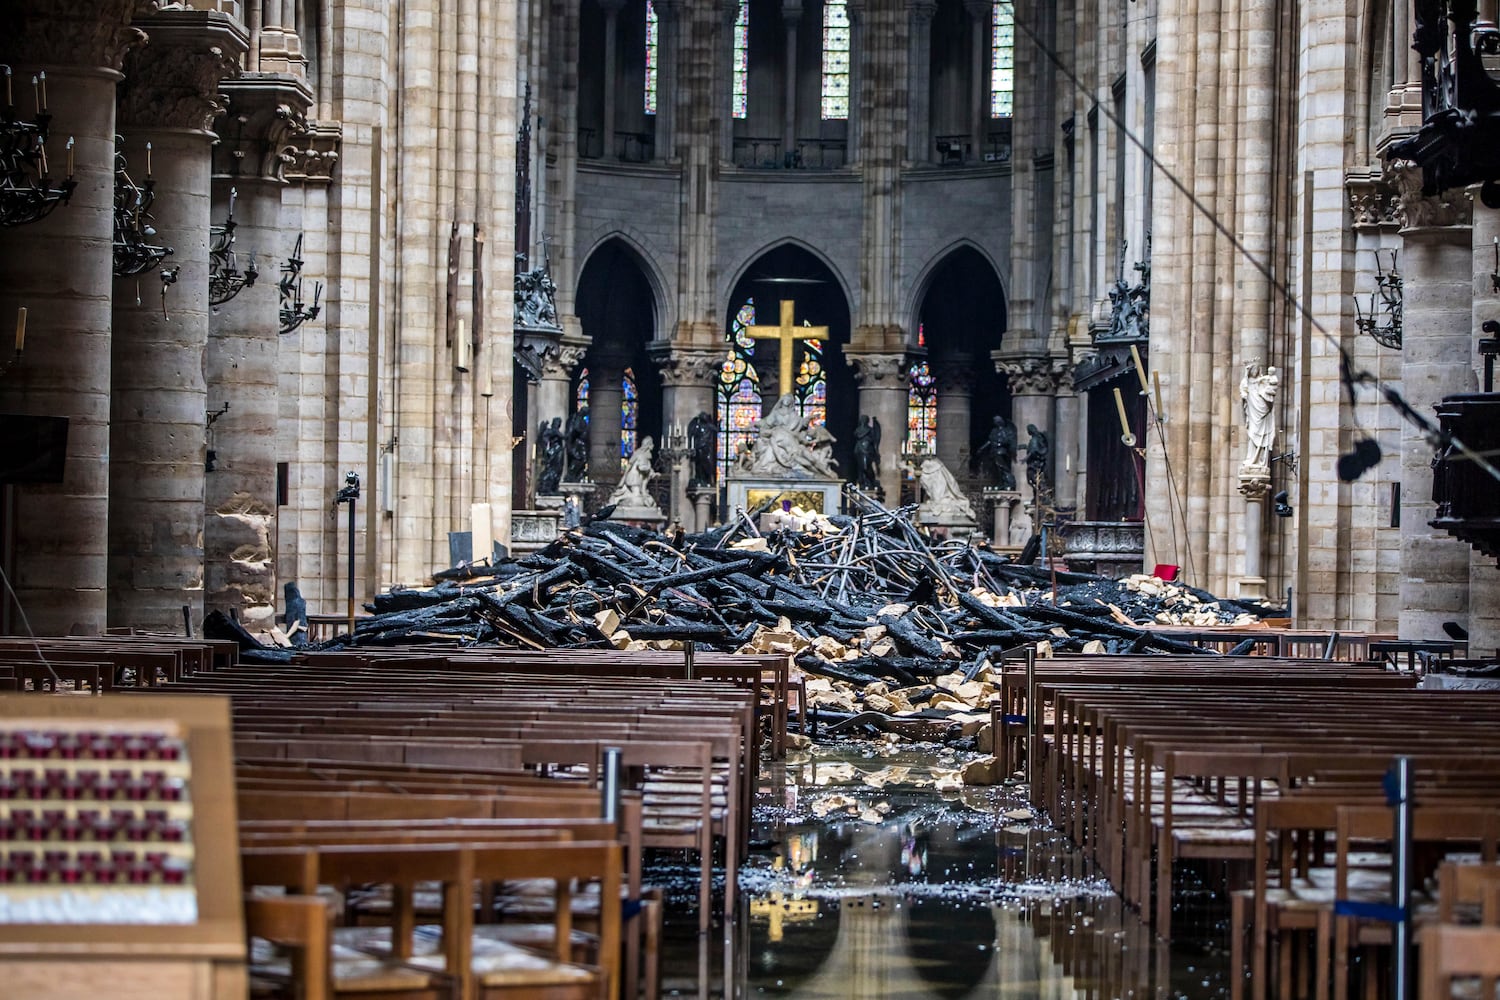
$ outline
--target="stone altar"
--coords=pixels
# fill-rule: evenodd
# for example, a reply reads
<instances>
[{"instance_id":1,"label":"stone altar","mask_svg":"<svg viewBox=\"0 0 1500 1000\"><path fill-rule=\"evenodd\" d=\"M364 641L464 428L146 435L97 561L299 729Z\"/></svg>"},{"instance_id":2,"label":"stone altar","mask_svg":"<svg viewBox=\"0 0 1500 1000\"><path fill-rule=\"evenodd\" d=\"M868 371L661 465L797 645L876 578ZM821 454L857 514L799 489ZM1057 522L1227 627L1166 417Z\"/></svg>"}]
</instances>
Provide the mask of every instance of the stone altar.
<instances>
[{"instance_id":1,"label":"stone altar","mask_svg":"<svg viewBox=\"0 0 1500 1000\"><path fill-rule=\"evenodd\" d=\"M728 478L727 515L739 509L748 511L758 506L789 499L796 506L828 515L838 513L843 482L838 476L831 452L834 439L824 426L811 424L799 411L795 396L789 393L781 397L758 425L756 438L742 451Z\"/></svg>"}]
</instances>

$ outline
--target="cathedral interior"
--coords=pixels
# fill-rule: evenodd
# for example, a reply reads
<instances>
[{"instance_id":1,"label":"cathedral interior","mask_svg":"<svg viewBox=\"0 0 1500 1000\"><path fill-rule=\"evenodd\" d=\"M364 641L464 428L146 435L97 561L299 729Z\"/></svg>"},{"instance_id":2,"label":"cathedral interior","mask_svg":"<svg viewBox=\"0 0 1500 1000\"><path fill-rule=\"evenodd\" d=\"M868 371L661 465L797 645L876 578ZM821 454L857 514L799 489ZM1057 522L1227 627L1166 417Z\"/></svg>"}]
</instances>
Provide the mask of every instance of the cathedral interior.
<instances>
[{"instance_id":1,"label":"cathedral interior","mask_svg":"<svg viewBox=\"0 0 1500 1000\"><path fill-rule=\"evenodd\" d=\"M1296 627L1423 640L1462 632L1471 650L1500 649L1500 446L1493 379L1500 300L1500 31L1492 0L98 0L4 0L0 12L6 103L0 126L0 319L16 318L14 352L0 350L0 635L95 635L117 628L191 634L216 610L256 630L278 621L287 583L326 616L462 562L533 552L618 497L645 442L657 473L631 489L663 527L699 532L742 516L736 484L762 420L786 397L845 483L890 508L922 503L925 460L936 457L977 541L1017 554L1045 522L1070 567L1117 576L1154 569L1212 593L1274 606Z\"/></svg>"}]
</instances>

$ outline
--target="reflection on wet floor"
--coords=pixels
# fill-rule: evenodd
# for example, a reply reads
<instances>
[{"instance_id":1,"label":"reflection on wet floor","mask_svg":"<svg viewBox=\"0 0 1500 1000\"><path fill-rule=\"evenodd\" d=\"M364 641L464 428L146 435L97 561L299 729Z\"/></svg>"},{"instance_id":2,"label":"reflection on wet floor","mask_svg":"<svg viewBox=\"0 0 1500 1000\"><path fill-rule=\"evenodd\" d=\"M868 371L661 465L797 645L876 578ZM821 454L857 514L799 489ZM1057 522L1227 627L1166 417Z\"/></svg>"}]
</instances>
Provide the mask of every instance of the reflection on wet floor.
<instances>
[{"instance_id":1,"label":"reflection on wet floor","mask_svg":"<svg viewBox=\"0 0 1500 1000\"><path fill-rule=\"evenodd\" d=\"M1185 913L1178 926L1197 931L1171 947L1157 940L1061 836L1033 817L1017 789L956 787L950 777L963 761L943 748L848 744L795 754L762 774L753 835L757 849L742 873L742 916L728 940L717 930L708 942L698 938L692 914L668 922L663 993L701 997L778 996L793 998L917 997L1095 998L1126 997L1207 998L1228 994L1220 912Z\"/></svg>"}]
</instances>

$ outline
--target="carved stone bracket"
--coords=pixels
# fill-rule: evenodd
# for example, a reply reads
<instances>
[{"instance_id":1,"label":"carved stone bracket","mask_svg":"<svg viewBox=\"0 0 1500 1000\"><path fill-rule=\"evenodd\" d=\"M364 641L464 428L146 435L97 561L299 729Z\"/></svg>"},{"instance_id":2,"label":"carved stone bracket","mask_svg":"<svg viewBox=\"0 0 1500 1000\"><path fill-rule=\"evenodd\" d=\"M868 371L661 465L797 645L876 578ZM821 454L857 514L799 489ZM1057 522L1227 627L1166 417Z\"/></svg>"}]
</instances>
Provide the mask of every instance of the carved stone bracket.
<instances>
[{"instance_id":1,"label":"carved stone bracket","mask_svg":"<svg viewBox=\"0 0 1500 1000\"><path fill-rule=\"evenodd\" d=\"M687 350L666 345L652 347L648 352L659 365L664 386L712 387L717 380L723 360L723 355L701 350Z\"/></svg>"},{"instance_id":2,"label":"carved stone bracket","mask_svg":"<svg viewBox=\"0 0 1500 1000\"><path fill-rule=\"evenodd\" d=\"M1386 178L1394 186L1399 202L1398 216L1402 230L1450 227L1472 225L1472 202L1461 189L1447 190L1431 196L1423 194L1423 176L1421 168L1415 163L1405 160L1392 160L1387 163Z\"/></svg>"},{"instance_id":3,"label":"carved stone bracket","mask_svg":"<svg viewBox=\"0 0 1500 1000\"><path fill-rule=\"evenodd\" d=\"M220 95L222 81L239 76L239 58L248 48L248 37L241 23L218 11L171 10L151 15L138 23L148 31L148 45L131 53L125 61L125 79L119 87L119 120L125 128L133 126L208 131L225 108Z\"/></svg>"},{"instance_id":4,"label":"carved stone bracket","mask_svg":"<svg viewBox=\"0 0 1500 1000\"><path fill-rule=\"evenodd\" d=\"M1349 173L1345 182L1354 230L1363 231L1397 228L1401 223L1399 202L1396 191L1389 181L1376 170L1365 173Z\"/></svg>"},{"instance_id":5,"label":"carved stone bracket","mask_svg":"<svg viewBox=\"0 0 1500 1000\"><path fill-rule=\"evenodd\" d=\"M1007 377L1012 395L1052 395L1057 388L1059 370L1054 366L1059 362L1046 358L1023 358L1008 360L995 360L996 370Z\"/></svg>"},{"instance_id":6,"label":"carved stone bracket","mask_svg":"<svg viewBox=\"0 0 1500 1000\"><path fill-rule=\"evenodd\" d=\"M1242 466L1239 475L1239 492L1249 501L1262 501L1271 493L1271 480L1269 468L1265 466Z\"/></svg>"},{"instance_id":7,"label":"carved stone bracket","mask_svg":"<svg viewBox=\"0 0 1500 1000\"><path fill-rule=\"evenodd\" d=\"M856 381L862 386L876 388L905 388L907 380L906 359L903 354L875 354L861 355L846 353L847 358L854 368Z\"/></svg>"},{"instance_id":8,"label":"carved stone bracket","mask_svg":"<svg viewBox=\"0 0 1500 1000\"><path fill-rule=\"evenodd\" d=\"M257 178L274 181L284 181L287 167L295 161L295 140L307 131L306 111L311 104L311 91L301 81L284 76L247 73L235 80L225 81L221 89L228 107L228 119L219 127L220 139L214 154L215 174L220 176Z\"/></svg>"},{"instance_id":9,"label":"carved stone bracket","mask_svg":"<svg viewBox=\"0 0 1500 1000\"><path fill-rule=\"evenodd\" d=\"M313 184L327 184L331 182L333 172L339 160L342 135L342 123L334 121L309 121L301 133L288 137L285 151L290 158L285 169L285 179L290 183Z\"/></svg>"},{"instance_id":10,"label":"carved stone bracket","mask_svg":"<svg viewBox=\"0 0 1500 1000\"><path fill-rule=\"evenodd\" d=\"M570 380L577 367L583 363L587 350L587 345L561 343L548 348L542 355L543 365L542 370L544 379Z\"/></svg>"},{"instance_id":11,"label":"carved stone bracket","mask_svg":"<svg viewBox=\"0 0 1500 1000\"><path fill-rule=\"evenodd\" d=\"M0 16L0 61L23 66L57 66L98 67L119 72L128 51L146 42L146 33L129 22L140 8L139 0L100 0L86 4L71 0L33 0L24 4L6 4Z\"/></svg>"}]
</instances>

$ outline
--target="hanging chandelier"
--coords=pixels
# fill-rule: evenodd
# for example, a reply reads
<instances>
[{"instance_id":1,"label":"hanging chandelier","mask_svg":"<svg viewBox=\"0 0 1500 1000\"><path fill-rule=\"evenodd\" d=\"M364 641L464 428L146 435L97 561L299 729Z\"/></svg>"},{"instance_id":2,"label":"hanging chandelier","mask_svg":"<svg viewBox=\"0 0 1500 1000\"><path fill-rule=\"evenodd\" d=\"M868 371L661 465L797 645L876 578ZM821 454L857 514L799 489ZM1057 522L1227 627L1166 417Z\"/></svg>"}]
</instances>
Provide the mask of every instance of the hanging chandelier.
<instances>
[{"instance_id":1,"label":"hanging chandelier","mask_svg":"<svg viewBox=\"0 0 1500 1000\"><path fill-rule=\"evenodd\" d=\"M278 283L280 294L280 333L284 335L292 333L305 322L316 318L320 311L319 303L323 286L321 281L315 282L314 297L311 305L307 306L303 299L304 278L301 273L305 262L302 257L304 236L299 233L292 256L280 266L281 277Z\"/></svg>"},{"instance_id":2,"label":"hanging chandelier","mask_svg":"<svg viewBox=\"0 0 1500 1000\"><path fill-rule=\"evenodd\" d=\"M66 143L66 175L54 185L46 148L52 116L47 112L46 75L43 71L32 78L36 104L36 120L31 123L20 118L13 99L11 66L3 66L6 92L5 108L0 111L0 226L17 226L35 222L49 215L59 204L67 204L76 185L74 178L74 141L71 136Z\"/></svg>"},{"instance_id":3,"label":"hanging chandelier","mask_svg":"<svg viewBox=\"0 0 1500 1000\"><path fill-rule=\"evenodd\" d=\"M157 234L151 223L150 209L154 202L154 181L151 174L152 143L146 143L146 173L144 181L138 186L130 177L122 149L124 138L116 135L113 255L113 273L117 278L138 275L154 267L174 252L172 248L153 245L147 241Z\"/></svg>"},{"instance_id":4,"label":"hanging chandelier","mask_svg":"<svg viewBox=\"0 0 1500 1000\"><path fill-rule=\"evenodd\" d=\"M216 307L233 299L245 288L253 286L258 278L258 270L252 257L242 273L238 268L234 249L236 224L234 218L234 208L238 190L231 188L227 218L223 226L210 226L209 257L209 302L211 307Z\"/></svg>"}]
</instances>

